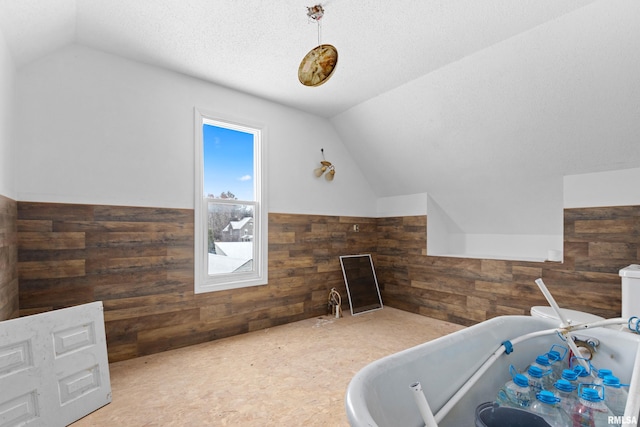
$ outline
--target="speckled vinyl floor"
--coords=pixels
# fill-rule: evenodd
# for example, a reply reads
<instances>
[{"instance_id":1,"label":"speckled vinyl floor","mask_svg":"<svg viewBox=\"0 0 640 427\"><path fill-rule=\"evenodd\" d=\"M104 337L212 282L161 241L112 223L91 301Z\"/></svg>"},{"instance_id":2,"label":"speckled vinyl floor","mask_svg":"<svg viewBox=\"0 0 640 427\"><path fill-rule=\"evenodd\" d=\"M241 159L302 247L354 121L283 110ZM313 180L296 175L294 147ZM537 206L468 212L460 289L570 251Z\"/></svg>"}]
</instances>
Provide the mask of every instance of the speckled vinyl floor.
<instances>
[{"instance_id":1,"label":"speckled vinyl floor","mask_svg":"<svg viewBox=\"0 0 640 427\"><path fill-rule=\"evenodd\" d=\"M339 319L323 316L176 350L111 364L110 371L113 400L110 404L74 423L72 427L100 426L348 426L344 403L346 389L352 376L367 364L384 356L462 329L462 326L428 318L396 309L386 308L352 317L349 313Z\"/></svg>"}]
</instances>

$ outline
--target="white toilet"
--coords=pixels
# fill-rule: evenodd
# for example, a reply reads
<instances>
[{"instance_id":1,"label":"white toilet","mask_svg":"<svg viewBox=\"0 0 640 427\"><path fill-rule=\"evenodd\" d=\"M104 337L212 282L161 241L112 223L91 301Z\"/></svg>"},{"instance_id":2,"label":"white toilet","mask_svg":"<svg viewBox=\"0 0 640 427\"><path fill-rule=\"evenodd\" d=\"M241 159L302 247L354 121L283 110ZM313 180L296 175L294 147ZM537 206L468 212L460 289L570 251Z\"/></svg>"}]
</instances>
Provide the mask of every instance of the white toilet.
<instances>
[{"instance_id":1,"label":"white toilet","mask_svg":"<svg viewBox=\"0 0 640 427\"><path fill-rule=\"evenodd\" d=\"M621 317L627 319L633 316L640 316L640 265L633 264L620 270L622 292L621 299L622 304ZM596 315L579 311L568 309L561 309L561 311L570 323L583 323L604 320L604 318ZM552 307L548 306L533 306L531 309L531 316L536 317L559 320Z\"/></svg>"},{"instance_id":2,"label":"white toilet","mask_svg":"<svg viewBox=\"0 0 640 427\"><path fill-rule=\"evenodd\" d=\"M621 317L627 319L633 316L640 317L640 265L636 264L632 264L627 267L620 270L619 274L622 279L622 292L621 296L622 304Z\"/></svg>"}]
</instances>

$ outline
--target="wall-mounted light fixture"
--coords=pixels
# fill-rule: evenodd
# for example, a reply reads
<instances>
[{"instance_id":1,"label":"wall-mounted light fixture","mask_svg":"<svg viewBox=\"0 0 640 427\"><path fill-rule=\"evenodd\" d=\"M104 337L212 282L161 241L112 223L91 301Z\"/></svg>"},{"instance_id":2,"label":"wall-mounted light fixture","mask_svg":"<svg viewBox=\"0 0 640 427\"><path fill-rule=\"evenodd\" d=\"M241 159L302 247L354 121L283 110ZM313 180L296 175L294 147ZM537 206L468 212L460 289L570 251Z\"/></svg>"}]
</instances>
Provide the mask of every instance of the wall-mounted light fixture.
<instances>
[{"instance_id":1,"label":"wall-mounted light fixture","mask_svg":"<svg viewBox=\"0 0 640 427\"><path fill-rule=\"evenodd\" d=\"M316 177L321 177L324 173L326 181L333 181L335 174L335 168L332 163L327 161L324 157L324 152L322 148L321 151L323 159L319 168L314 169L314 173Z\"/></svg>"}]
</instances>

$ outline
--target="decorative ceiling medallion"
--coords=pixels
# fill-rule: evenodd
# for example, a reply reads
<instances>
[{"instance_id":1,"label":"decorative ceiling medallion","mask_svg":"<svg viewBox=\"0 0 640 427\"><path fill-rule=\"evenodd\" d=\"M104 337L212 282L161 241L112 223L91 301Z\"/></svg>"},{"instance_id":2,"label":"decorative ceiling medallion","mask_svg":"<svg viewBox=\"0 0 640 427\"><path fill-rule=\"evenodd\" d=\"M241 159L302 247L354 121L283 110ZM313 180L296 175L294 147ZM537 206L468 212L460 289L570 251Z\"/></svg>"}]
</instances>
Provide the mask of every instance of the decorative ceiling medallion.
<instances>
[{"instance_id":1,"label":"decorative ceiling medallion","mask_svg":"<svg viewBox=\"0 0 640 427\"><path fill-rule=\"evenodd\" d=\"M333 45L327 44L321 44L308 52L301 62L298 69L298 77L300 82L306 86L320 86L328 80L334 72L338 59L338 54L337 50Z\"/></svg>"}]
</instances>

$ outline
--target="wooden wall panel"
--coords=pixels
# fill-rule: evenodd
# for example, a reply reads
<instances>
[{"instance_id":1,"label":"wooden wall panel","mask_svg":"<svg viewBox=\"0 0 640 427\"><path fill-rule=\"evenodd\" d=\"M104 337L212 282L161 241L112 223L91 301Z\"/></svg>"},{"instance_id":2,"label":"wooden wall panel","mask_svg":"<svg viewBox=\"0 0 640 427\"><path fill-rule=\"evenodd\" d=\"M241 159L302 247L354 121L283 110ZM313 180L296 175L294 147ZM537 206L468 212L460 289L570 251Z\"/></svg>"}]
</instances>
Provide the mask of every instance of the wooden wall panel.
<instances>
[{"instance_id":1,"label":"wooden wall panel","mask_svg":"<svg viewBox=\"0 0 640 427\"><path fill-rule=\"evenodd\" d=\"M269 214L269 285L195 295L193 291L193 210L19 202L17 207L18 219L18 265L20 280L20 314L25 315L100 300L104 303L109 357L111 361L122 360L285 323L326 313L329 289L336 286L347 299L338 257L343 254L374 253L376 249L376 220L368 218L279 214ZM360 227L359 234L352 230L356 222Z\"/></svg>"},{"instance_id":2,"label":"wooden wall panel","mask_svg":"<svg viewBox=\"0 0 640 427\"><path fill-rule=\"evenodd\" d=\"M371 218L269 213L269 285L194 295L193 290L193 210L17 202L17 221L5 213L1 224L17 224L17 245L14 231L14 267L18 265L20 314L24 315L99 300L104 301L109 357L112 362L326 314L328 291L335 286L343 296L343 309L348 312L348 302L338 256L350 254L372 254L385 305L468 326L499 315L527 314L531 306L546 303L533 280L541 276L562 306L611 317L620 315L620 268L640 261L640 206L565 210L565 258L563 263L539 263L426 256L426 216ZM17 310L15 294L16 280L0 279L0 314ZM11 253L11 239L5 231L0 251ZM11 265L11 255L1 255L0 262ZM359 224L359 232L354 231L353 224Z\"/></svg>"},{"instance_id":3,"label":"wooden wall panel","mask_svg":"<svg viewBox=\"0 0 640 427\"><path fill-rule=\"evenodd\" d=\"M531 305L546 305L546 301L533 281L541 277L561 306L609 317L619 317L621 292L619 270L627 265L640 263L640 206L570 209L564 210L564 263L549 262L541 263L436 257L426 256L426 216L386 218L378 218L377 272L383 289L383 301L388 305L436 318L469 325L500 315L513 314L528 314Z\"/></svg>"},{"instance_id":4,"label":"wooden wall panel","mask_svg":"<svg viewBox=\"0 0 640 427\"><path fill-rule=\"evenodd\" d=\"M18 317L19 300L18 275L17 261L18 257L17 234L17 202L0 195L0 321Z\"/></svg>"}]
</instances>

